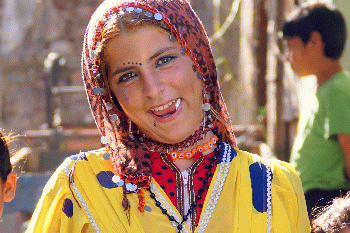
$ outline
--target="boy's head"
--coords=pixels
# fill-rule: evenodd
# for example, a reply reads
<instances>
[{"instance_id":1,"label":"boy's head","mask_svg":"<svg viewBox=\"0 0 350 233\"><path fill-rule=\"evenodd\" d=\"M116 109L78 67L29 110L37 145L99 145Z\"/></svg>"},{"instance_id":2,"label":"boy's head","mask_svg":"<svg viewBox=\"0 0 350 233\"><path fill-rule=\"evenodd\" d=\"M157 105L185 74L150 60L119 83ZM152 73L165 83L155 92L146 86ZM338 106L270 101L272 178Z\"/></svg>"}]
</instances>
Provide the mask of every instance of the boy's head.
<instances>
[{"instance_id":1,"label":"boy's head","mask_svg":"<svg viewBox=\"0 0 350 233\"><path fill-rule=\"evenodd\" d=\"M309 41L313 31L319 32L325 45L324 48L324 55L329 58L338 59L340 58L344 49L347 35L346 28L346 24L344 18L339 10L334 5L322 3L317 3L315 4L303 5L294 10L289 16L285 22L282 29L284 39L285 38L300 37L305 44Z\"/></svg>"},{"instance_id":2,"label":"boy's head","mask_svg":"<svg viewBox=\"0 0 350 233\"><path fill-rule=\"evenodd\" d=\"M334 5L322 3L302 5L290 13L282 28L283 38L286 45L285 55L287 60L291 65L296 74L300 76L304 76L314 74L322 63L319 61L323 60L338 61L341 56L345 46L346 36L346 26L345 21L341 13Z\"/></svg>"},{"instance_id":3,"label":"boy's head","mask_svg":"<svg viewBox=\"0 0 350 233\"><path fill-rule=\"evenodd\" d=\"M3 209L3 205L4 201L7 202L11 201L14 198L16 186L16 182L17 178L15 174L15 173L12 172L12 166L10 160L10 155L9 150L6 139L0 131L0 217L1 217Z\"/></svg>"}]
</instances>

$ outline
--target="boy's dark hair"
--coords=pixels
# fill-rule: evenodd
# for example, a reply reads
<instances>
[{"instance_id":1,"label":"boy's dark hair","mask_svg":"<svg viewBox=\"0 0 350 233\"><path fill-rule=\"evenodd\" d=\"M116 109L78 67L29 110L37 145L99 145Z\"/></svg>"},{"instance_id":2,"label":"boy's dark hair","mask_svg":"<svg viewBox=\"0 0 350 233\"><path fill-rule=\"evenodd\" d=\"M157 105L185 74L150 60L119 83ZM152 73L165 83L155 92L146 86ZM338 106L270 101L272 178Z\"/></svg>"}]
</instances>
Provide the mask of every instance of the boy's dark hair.
<instances>
[{"instance_id":1,"label":"boy's dark hair","mask_svg":"<svg viewBox=\"0 0 350 233\"><path fill-rule=\"evenodd\" d=\"M0 177L2 182L5 182L7 179L8 174L12 171L12 166L10 160L10 155L9 150L5 136L0 132Z\"/></svg>"},{"instance_id":2,"label":"boy's dark hair","mask_svg":"<svg viewBox=\"0 0 350 233\"><path fill-rule=\"evenodd\" d=\"M307 43L312 32L316 31L320 33L325 44L325 56L331 58L336 59L340 58L344 49L347 35L345 20L340 11L333 4L318 3L314 4L301 6L292 12L285 22L282 28L283 37L291 37L298 36L302 39L304 43Z\"/></svg>"}]
</instances>

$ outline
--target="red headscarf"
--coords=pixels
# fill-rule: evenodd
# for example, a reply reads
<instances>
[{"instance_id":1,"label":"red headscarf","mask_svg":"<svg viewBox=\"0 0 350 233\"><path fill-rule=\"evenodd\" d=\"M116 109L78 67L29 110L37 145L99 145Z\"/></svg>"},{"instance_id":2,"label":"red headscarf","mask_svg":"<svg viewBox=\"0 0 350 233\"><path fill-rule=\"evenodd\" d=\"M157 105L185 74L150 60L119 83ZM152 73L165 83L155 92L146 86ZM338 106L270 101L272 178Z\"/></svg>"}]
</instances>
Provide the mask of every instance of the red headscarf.
<instances>
[{"instance_id":1,"label":"red headscarf","mask_svg":"<svg viewBox=\"0 0 350 233\"><path fill-rule=\"evenodd\" d=\"M140 186L144 184L143 179L150 178L151 172L151 158L148 150L139 143L130 139L128 135L129 131L128 120L123 111L119 110L113 102L107 82L107 77L103 77L103 73L100 66L100 54L96 48L99 48L101 33L105 25L108 21L116 18L111 16L119 14L121 12L151 12L153 16L161 17L163 21L170 29L172 34L177 38L177 42L187 51L187 55L190 56L196 69L201 75L204 84L209 97L209 102L212 108L213 121L213 125L222 135L222 141L235 147L235 139L232 130L230 118L221 94L217 78L216 68L207 35L203 27L201 22L187 1L183 0L140 0L136 1L116 0L105 0L98 8L92 16L85 34L82 58L82 65L83 77L88 98L95 121L102 135L101 139L101 143L109 149L113 156L114 160L115 170L121 177L132 181Z\"/></svg>"}]
</instances>

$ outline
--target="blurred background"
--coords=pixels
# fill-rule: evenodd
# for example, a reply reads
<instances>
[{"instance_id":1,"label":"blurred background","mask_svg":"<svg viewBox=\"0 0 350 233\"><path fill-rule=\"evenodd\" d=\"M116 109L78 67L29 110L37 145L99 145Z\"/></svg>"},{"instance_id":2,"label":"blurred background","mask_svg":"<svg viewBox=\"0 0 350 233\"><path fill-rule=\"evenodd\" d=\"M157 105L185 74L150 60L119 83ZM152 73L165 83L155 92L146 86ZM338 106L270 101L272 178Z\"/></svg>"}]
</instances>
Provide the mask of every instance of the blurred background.
<instances>
[{"instance_id":1,"label":"blurred background","mask_svg":"<svg viewBox=\"0 0 350 233\"><path fill-rule=\"evenodd\" d=\"M30 217L46 182L57 166L69 155L100 147L100 135L94 123L85 94L81 74L80 62L84 32L91 15L102 0L0 0L0 127L7 133L12 132L23 136L10 146L18 159L24 158L16 168L19 180L15 199L10 203L6 203L0 228L0 232L11 233L23 232L26 222ZM317 2L297 0L191 0L190 2L202 21L210 38L218 70L221 89L230 114L239 147L265 157L276 157L287 162L296 131L299 109L306 97L316 89L315 77L297 78L283 59L283 44L278 34L282 21L294 6L304 2ZM350 0L324 0L321 2L333 2L341 9L349 25L350 19ZM342 61L345 68L350 69L350 45L349 40Z\"/></svg>"}]
</instances>

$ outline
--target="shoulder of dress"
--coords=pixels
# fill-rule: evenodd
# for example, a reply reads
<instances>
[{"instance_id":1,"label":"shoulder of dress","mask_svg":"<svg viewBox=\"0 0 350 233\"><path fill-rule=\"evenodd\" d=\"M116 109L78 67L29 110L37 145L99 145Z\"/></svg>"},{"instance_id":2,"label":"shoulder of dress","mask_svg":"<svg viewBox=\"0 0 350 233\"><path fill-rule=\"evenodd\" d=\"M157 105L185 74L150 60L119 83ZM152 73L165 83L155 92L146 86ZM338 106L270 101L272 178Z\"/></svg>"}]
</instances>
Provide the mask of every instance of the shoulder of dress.
<instances>
[{"instance_id":1,"label":"shoulder of dress","mask_svg":"<svg viewBox=\"0 0 350 233\"><path fill-rule=\"evenodd\" d=\"M295 174L296 176L297 173L295 169L290 163L276 159L264 158L258 155L259 154L254 154L244 151L240 150L237 148L235 148L236 154L237 152L237 157L240 158L241 163L246 164L250 167L254 167L255 166L260 167L262 166L270 168L272 173L288 173Z\"/></svg>"},{"instance_id":2,"label":"shoulder of dress","mask_svg":"<svg viewBox=\"0 0 350 233\"><path fill-rule=\"evenodd\" d=\"M273 160L268 164L270 164L272 171L277 174L278 173L282 173L286 175L290 174L290 175L294 176L298 176L297 173L297 172L293 166L289 163L284 161L278 160Z\"/></svg>"},{"instance_id":3,"label":"shoulder of dress","mask_svg":"<svg viewBox=\"0 0 350 233\"><path fill-rule=\"evenodd\" d=\"M65 160L57 170L61 170L58 172L68 174L70 178L71 177L75 174L78 167L85 167L85 168L89 167L93 168L94 172L96 172L96 169L102 171L105 167L108 171L107 167L112 163L109 163L110 157L111 157L109 153L103 148L101 149L84 152L80 152L76 154L70 156L65 159ZM89 169L89 171L93 171L91 170Z\"/></svg>"},{"instance_id":4,"label":"shoulder of dress","mask_svg":"<svg viewBox=\"0 0 350 233\"><path fill-rule=\"evenodd\" d=\"M110 158L110 154L104 149L106 148L100 148L102 149L93 150L85 152L80 152L76 154L74 154L66 158L66 159L68 162L69 163L76 163L82 161L101 160L109 160Z\"/></svg>"},{"instance_id":5,"label":"shoulder of dress","mask_svg":"<svg viewBox=\"0 0 350 233\"><path fill-rule=\"evenodd\" d=\"M263 162L264 160L263 158L256 154L253 154L249 152L241 150L240 149L236 147L232 147L232 146L226 143L222 143L220 154L220 156L219 163L223 162L224 158L228 158L227 161L228 162L238 162L239 160L239 163L250 164L257 162ZM238 157L237 158L237 159L234 158Z\"/></svg>"},{"instance_id":6,"label":"shoulder of dress","mask_svg":"<svg viewBox=\"0 0 350 233\"><path fill-rule=\"evenodd\" d=\"M245 161L245 163L249 164L249 165L257 162L268 163L268 161L262 157L257 154L255 154L245 151L241 150L238 148L234 148L236 152L238 157Z\"/></svg>"}]
</instances>

